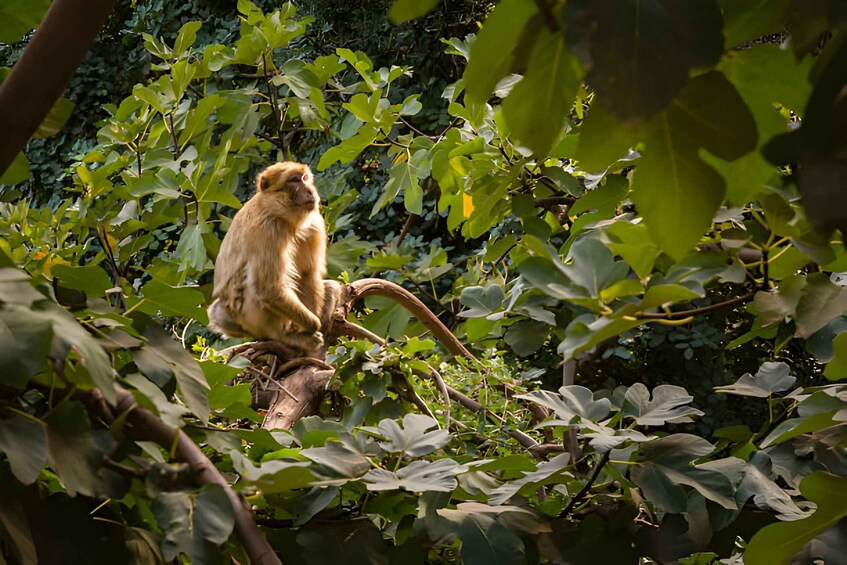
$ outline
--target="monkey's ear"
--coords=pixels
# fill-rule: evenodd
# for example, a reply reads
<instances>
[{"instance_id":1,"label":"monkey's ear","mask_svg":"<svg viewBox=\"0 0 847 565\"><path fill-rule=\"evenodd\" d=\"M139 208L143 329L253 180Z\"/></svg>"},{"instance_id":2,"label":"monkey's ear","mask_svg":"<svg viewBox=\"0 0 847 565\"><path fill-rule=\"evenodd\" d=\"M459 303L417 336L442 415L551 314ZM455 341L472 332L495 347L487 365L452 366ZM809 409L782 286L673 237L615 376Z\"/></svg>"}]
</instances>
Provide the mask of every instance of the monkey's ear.
<instances>
[{"instance_id":1,"label":"monkey's ear","mask_svg":"<svg viewBox=\"0 0 847 565\"><path fill-rule=\"evenodd\" d=\"M268 189L270 185L270 179L268 179L268 175L265 174L265 170L257 175L256 180L257 191L263 191Z\"/></svg>"}]
</instances>

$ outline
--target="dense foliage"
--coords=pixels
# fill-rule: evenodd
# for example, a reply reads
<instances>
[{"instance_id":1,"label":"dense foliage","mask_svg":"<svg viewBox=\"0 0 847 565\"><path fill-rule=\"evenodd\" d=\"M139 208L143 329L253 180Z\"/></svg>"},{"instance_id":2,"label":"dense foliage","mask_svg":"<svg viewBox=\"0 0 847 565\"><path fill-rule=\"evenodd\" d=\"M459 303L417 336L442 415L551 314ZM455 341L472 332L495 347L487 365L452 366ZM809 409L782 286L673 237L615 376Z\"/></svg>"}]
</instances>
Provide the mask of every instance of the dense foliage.
<instances>
[{"instance_id":1,"label":"dense foliage","mask_svg":"<svg viewBox=\"0 0 847 565\"><path fill-rule=\"evenodd\" d=\"M365 51L331 43L336 31L321 19L335 4L315 1L306 11L238 0L238 20L215 10L174 30L152 25L195 13L140 0L110 25L126 46L144 42L123 69L107 117L96 132L62 131L71 104L60 101L38 135L53 136L63 155L51 164L36 140L32 183L23 159L6 174L0 224L0 562L160 562L186 557L196 563L250 559L228 484L244 496L269 543L284 562L636 563L640 558L687 563L838 562L847 546L847 364L847 258L842 240L847 68L847 16L840 2L693 0L670 2L503 0L491 9L478 33L465 34L469 21L437 28L446 58L421 58L414 48L372 60ZM331 278L343 283L373 276L400 284L419 297L473 354L465 355L401 302L371 295L347 316L372 339L340 339L326 359L335 370L316 413L283 430L263 427L262 392L286 390L264 368L220 352L229 346L205 328L213 262L233 212L249 194L251 176L268 162L292 158L312 162L326 207ZM0 40L12 44L39 22L47 3L12 2L0 9ZM388 11L393 44L423 32L400 22L424 16L438 3L397 0ZM225 481L206 481L198 457L210 460ZM163 424L164 439L141 428L145 413ZM464 15L482 15L487 6L470 5Z\"/></svg>"}]
</instances>

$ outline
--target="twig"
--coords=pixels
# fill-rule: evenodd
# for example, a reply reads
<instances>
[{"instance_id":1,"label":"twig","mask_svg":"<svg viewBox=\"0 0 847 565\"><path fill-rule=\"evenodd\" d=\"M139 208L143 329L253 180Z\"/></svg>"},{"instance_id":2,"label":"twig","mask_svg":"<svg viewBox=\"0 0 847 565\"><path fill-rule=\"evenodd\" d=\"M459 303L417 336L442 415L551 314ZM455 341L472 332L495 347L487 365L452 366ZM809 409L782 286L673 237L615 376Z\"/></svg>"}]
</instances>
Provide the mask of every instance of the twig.
<instances>
[{"instance_id":1,"label":"twig","mask_svg":"<svg viewBox=\"0 0 847 565\"><path fill-rule=\"evenodd\" d=\"M435 416L426 403L420 396L409 381L405 374L397 368L392 373L393 379L399 382L401 386L396 387L399 395L404 398L417 407L421 412L437 421ZM449 429L449 419L445 425L445 428Z\"/></svg>"},{"instance_id":2,"label":"twig","mask_svg":"<svg viewBox=\"0 0 847 565\"><path fill-rule=\"evenodd\" d=\"M594 484L602 469L609 460L610 456L610 450L602 454L600 461L596 465L588 482L584 486L570 501L563 511L558 515L561 517L568 515L574 507L584 496Z\"/></svg>"},{"instance_id":3,"label":"twig","mask_svg":"<svg viewBox=\"0 0 847 565\"><path fill-rule=\"evenodd\" d=\"M427 364L430 374L430 379L435 381L438 389L444 399L446 405L445 416L445 427L449 428L451 416L451 403L448 388L443 378L438 371L433 368L428 362Z\"/></svg>"},{"instance_id":4,"label":"twig","mask_svg":"<svg viewBox=\"0 0 847 565\"><path fill-rule=\"evenodd\" d=\"M447 132L455 127L463 119L459 117L455 117L438 135L437 137L439 140L444 137Z\"/></svg>"},{"instance_id":5,"label":"twig","mask_svg":"<svg viewBox=\"0 0 847 565\"><path fill-rule=\"evenodd\" d=\"M487 417L499 425L504 425L504 421L501 417L489 410L484 408L482 404L451 387L445 383L445 389L449 397L456 401L470 411L477 412L483 411ZM340 333L356 338L366 337L371 342L381 346L385 346L385 340L363 328L345 320L344 324L335 321L335 329ZM531 452L539 443L520 430L510 429L506 433ZM413 370L413 373L422 378L435 380L434 376L420 370Z\"/></svg>"},{"instance_id":6,"label":"twig","mask_svg":"<svg viewBox=\"0 0 847 565\"><path fill-rule=\"evenodd\" d=\"M423 132L417 128L409 121L402 116L399 116L399 120L404 124L412 131L421 137L425 137L434 141L438 139L438 136L429 135Z\"/></svg>"},{"instance_id":7,"label":"twig","mask_svg":"<svg viewBox=\"0 0 847 565\"><path fill-rule=\"evenodd\" d=\"M293 400L298 403L300 403L300 399L292 393L284 386L280 383L273 379L268 379L268 383L278 388Z\"/></svg>"},{"instance_id":8,"label":"twig","mask_svg":"<svg viewBox=\"0 0 847 565\"><path fill-rule=\"evenodd\" d=\"M722 308L749 301L754 297L757 291L753 290L741 296L721 302L699 308L682 311L678 311L665 313L639 313L636 317L640 319L667 319L682 318L699 315L721 309Z\"/></svg>"},{"instance_id":9,"label":"twig","mask_svg":"<svg viewBox=\"0 0 847 565\"><path fill-rule=\"evenodd\" d=\"M553 197L543 198L533 200L533 206L548 209L554 206L570 206L574 204L577 199L571 196L557 196Z\"/></svg>"},{"instance_id":10,"label":"twig","mask_svg":"<svg viewBox=\"0 0 847 565\"><path fill-rule=\"evenodd\" d=\"M313 366L321 369L330 370L334 370L334 367L319 359L312 357L298 357L287 362L282 365L272 374L274 378L278 378L281 375L299 367L308 366Z\"/></svg>"},{"instance_id":11,"label":"twig","mask_svg":"<svg viewBox=\"0 0 847 565\"><path fill-rule=\"evenodd\" d=\"M416 214L409 214L395 244L398 248L404 240L413 224L418 217Z\"/></svg>"},{"instance_id":12,"label":"twig","mask_svg":"<svg viewBox=\"0 0 847 565\"><path fill-rule=\"evenodd\" d=\"M267 135L261 132L254 132L254 135L271 143L279 149L284 149L284 144L278 139Z\"/></svg>"},{"instance_id":13,"label":"twig","mask_svg":"<svg viewBox=\"0 0 847 565\"><path fill-rule=\"evenodd\" d=\"M175 129L173 118L173 111L167 114L170 126L170 131L174 146L172 151L174 155L175 160L180 154L180 150L176 134Z\"/></svg>"},{"instance_id":14,"label":"twig","mask_svg":"<svg viewBox=\"0 0 847 565\"><path fill-rule=\"evenodd\" d=\"M121 288L121 276L113 252L109 243L108 242L108 237L104 229L98 228L95 230L105 253L112 272L113 277L116 287ZM127 305L122 290L117 293L118 303L122 310L127 310Z\"/></svg>"}]
</instances>

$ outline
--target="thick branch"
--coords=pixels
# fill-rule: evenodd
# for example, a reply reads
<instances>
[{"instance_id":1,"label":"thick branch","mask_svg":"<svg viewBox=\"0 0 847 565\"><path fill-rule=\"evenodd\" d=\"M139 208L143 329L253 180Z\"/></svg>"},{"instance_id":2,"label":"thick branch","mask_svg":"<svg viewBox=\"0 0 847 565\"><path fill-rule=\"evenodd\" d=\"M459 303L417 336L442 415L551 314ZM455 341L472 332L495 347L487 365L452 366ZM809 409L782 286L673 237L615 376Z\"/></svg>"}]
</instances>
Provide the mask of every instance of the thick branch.
<instances>
[{"instance_id":1,"label":"thick branch","mask_svg":"<svg viewBox=\"0 0 847 565\"><path fill-rule=\"evenodd\" d=\"M165 423L151 412L136 405L133 395L126 390L117 389L116 413L127 413L127 435L137 441L153 441L167 450L172 449L176 437L175 455L178 459L188 464L196 485L217 484L223 488L231 503L235 517L235 531L252 563L261 564L280 564L281 562L265 539L260 534L253 516L242 499L230 486L217 469L196 444L183 432Z\"/></svg>"},{"instance_id":2,"label":"thick branch","mask_svg":"<svg viewBox=\"0 0 847 565\"><path fill-rule=\"evenodd\" d=\"M64 90L85 54L89 50L108 15L112 10L116 0L54 0L32 39L6 79L0 86L0 131L4 132L0 138L0 176L6 170L17 154L25 145Z\"/></svg>"},{"instance_id":3,"label":"thick branch","mask_svg":"<svg viewBox=\"0 0 847 565\"><path fill-rule=\"evenodd\" d=\"M344 286L348 294L340 300L348 306L358 300L371 295L386 297L398 303L410 312L455 356L461 356L471 360L477 360L439 319L416 297L404 288L394 283L385 280L369 278L356 281Z\"/></svg>"}]
</instances>

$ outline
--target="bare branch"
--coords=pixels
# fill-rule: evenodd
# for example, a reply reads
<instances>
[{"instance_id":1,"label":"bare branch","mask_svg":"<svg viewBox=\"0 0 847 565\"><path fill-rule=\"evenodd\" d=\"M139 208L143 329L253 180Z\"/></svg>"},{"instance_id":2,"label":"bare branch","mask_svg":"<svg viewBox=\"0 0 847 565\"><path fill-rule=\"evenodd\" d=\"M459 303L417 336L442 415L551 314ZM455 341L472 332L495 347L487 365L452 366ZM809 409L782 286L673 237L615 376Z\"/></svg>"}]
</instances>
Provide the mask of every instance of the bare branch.
<instances>
[{"instance_id":1,"label":"bare branch","mask_svg":"<svg viewBox=\"0 0 847 565\"><path fill-rule=\"evenodd\" d=\"M403 287L392 282L379 279L368 278L352 282L343 288L348 292L343 301L348 306L358 300L371 295L386 297L398 303L414 315L453 355L467 358L474 361L478 361L455 336L420 300Z\"/></svg>"}]
</instances>

